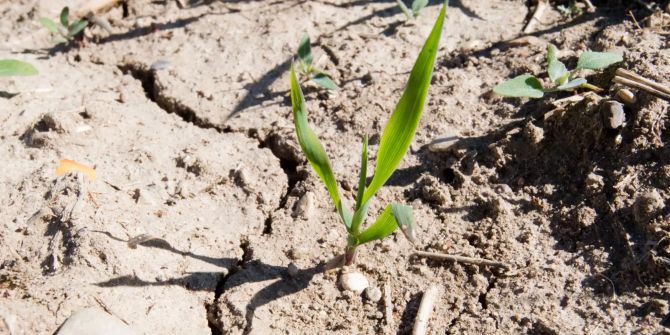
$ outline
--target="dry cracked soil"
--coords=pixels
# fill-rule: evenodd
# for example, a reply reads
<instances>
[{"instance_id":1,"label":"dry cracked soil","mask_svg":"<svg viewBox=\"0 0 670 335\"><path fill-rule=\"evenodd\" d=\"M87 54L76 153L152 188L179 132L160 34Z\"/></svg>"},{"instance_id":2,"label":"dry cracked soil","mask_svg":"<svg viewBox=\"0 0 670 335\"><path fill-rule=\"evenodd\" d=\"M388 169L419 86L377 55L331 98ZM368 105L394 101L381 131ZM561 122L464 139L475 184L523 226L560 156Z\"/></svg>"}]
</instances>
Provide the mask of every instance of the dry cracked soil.
<instances>
[{"instance_id":1,"label":"dry cracked soil","mask_svg":"<svg viewBox=\"0 0 670 335\"><path fill-rule=\"evenodd\" d=\"M39 76L0 78L0 156L5 167L0 177L0 334L54 334L72 314L88 306L102 309L141 334L410 334L423 291L432 284L442 291L428 326L431 334L668 334L670 290L670 172L668 102L633 89L637 101L625 106L625 124L610 130L602 119L603 107L621 87L612 83L613 68L587 77L606 90L600 93L554 93L541 100L502 98L492 94L493 85L524 72L543 76L546 42L557 44L560 57L573 67L582 50L624 52L624 62L617 65L666 84L670 78L669 17L663 0L653 12L633 1L593 1L597 11L567 18L553 2L529 35L522 33L535 8L531 1L451 1L427 104L410 152L369 209L374 218L390 201L412 204L419 227L419 241L413 246L400 233L362 247L355 267L327 270L325 264L342 252L347 238L326 191L301 154L294 132L290 108L288 69L302 34L311 34L317 63L331 74L342 89L331 93L305 82L310 122L326 147L346 201L352 203L356 190L361 136L370 135L370 159L374 161L381 131L404 87L408 73L438 13L436 0L409 24L394 1L337 0L121 1L100 13L113 25L110 33L97 26L86 29L83 40L54 47L51 35L36 22L42 16L55 18L65 4L77 9L90 1L17 0L0 2L0 58L23 59L38 67ZM391 298L378 300L342 289L337 282L342 271L359 271ZM499 260L510 265L507 269L410 257L412 249ZM80 174L55 175L61 159L69 159L95 167L98 177L94 181ZM452 147L439 152L429 150L429 142L446 134L458 139Z\"/></svg>"}]
</instances>

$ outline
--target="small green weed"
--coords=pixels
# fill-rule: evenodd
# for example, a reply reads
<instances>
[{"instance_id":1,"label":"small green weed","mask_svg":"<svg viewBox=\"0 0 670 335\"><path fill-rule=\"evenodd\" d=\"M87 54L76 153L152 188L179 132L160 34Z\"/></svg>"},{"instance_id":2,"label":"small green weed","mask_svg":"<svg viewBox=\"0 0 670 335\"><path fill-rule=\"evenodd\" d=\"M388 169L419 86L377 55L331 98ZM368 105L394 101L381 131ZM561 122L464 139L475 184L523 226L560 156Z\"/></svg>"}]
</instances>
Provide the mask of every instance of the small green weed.
<instances>
[{"instance_id":1,"label":"small green weed","mask_svg":"<svg viewBox=\"0 0 670 335\"><path fill-rule=\"evenodd\" d=\"M446 11L445 4L413 67L404 92L384 129L378 151L374 176L369 185L366 185L368 157L368 145L367 136L363 137L362 144L361 167L353 215L343 201L325 149L308 124L306 103L293 66L291 68L291 97L295 128L301 148L310 163L325 185L348 232L348 240L345 252L345 260L347 265L351 264L355 258L357 247L363 244L384 238L399 228L411 242L415 241L415 225L412 208L402 204L391 204L386 207L376 221L365 229L361 229L366 220L370 200L392 175L407 152L418 126L430 84Z\"/></svg>"},{"instance_id":2,"label":"small green weed","mask_svg":"<svg viewBox=\"0 0 670 335\"><path fill-rule=\"evenodd\" d=\"M598 70L603 69L611 65L623 61L622 55L617 53L603 52L594 52L588 51L581 54L578 60L577 66L574 70L568 71L565 65L556 58L557 49L554 45L549 44L547 50L547 72L552 83L551 87L545 88L539 79L530 74L524 74L502 83L495 86L494 92L502 96L511 97L520 97L541 98L546 93L560 91L570 91L580 88L585 88L597 91L603 91L599 87L589 84L585 78L574 76L578 71L583 69Z\"/></svg>"},{"instance_id":3,"label":"small green weed","mask_svg":"<svg viewBox=\"0 0 670 335\"><path fill-rule=\"evenodd\" d=\"M2 59L0 62L0 76L28 76L37 75L38 73L37 69L32 65L28 63L22 61L10 59Z\"/></svg>"},{"instance_id":4,"label":"small green weed","mask_svg":"<svg viewBox=\"0 0 670 335\"><path fill-rule=\"evenodd\" d=\"M313 64L314 58L311 49L311 44L309 36L305 34L300 41L298 49L298 57L299 71L301 75L312 80L316 84L326 89L333 90L339 89L336 83L332 80L330 75L317 68Z\"/></svg>"},{"instance_id":5,"label":"small green weed","mask_svg":"<svg viewBox=\"0 0 670 335\"><path fill-rule=\"evenodd\" d=\"M65 7L61 10L60 17L60 25L51 19L46 17L43 17L39 20L40 24L54 34L58 36L55 40L56 43L63 43L71 41L85 28L88 26L88 22L85 18L73 23L70 23L69 18L69 7Z\"/></svg>"},{"instance_id":6,"label":"small green weed","mask_svg":"<svg viewBox=\"0 0 670 335\"><path fill-rule=\"evenodd\" d=\"M402 0L396 0L399 7L406 16L409 21L419 16L421 11L429 4L429 0L414 0L412 3L411 10L406 6Z\"/></svg>"}]
</instances>

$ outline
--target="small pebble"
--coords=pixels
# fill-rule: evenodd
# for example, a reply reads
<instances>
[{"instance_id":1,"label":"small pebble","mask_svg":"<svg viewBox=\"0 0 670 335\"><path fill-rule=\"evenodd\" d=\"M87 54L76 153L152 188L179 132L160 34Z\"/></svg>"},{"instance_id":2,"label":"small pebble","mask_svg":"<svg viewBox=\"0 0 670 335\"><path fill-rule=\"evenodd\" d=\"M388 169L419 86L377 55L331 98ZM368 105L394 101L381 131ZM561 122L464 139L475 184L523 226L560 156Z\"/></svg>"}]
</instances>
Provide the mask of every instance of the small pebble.
<instances>
[{"instance_id":1,"label":"small pebble","mask_svg":"<svg viewBox=\"0 0 670 335\"><path fill-rule=\"evenodd\" d=\"M460 139L459 133L453 129L449 129L444 133L436 138L430 143L428 145L428 149L432 152L447 152L452 150L456 147L455 145Z\"/></svg>"},{"instance_id":2,"label":"small pebble","mask_svg":"<svg viewBox=\"0 0 670 335\"><path fill-rule=\"evenodd\" d=\"M371 286L365 289L365 295L367 299L371 302L375 303L379 301L382 297L382 293L379 287L375 286Z\"/></svg>"},{"instance_id":3,"label":"small pebble","mask_svg":"<svg viewBox=\"0 0 670 335\"><path fill-rule=\"evenodd\" d=\"M288 274L290 277L294 277L298 275L299 271L298 267L293 263L292 262L287 266L287 270Z\"/></svg>"},{"instance_id":4,"label":"small pebble","mask_svg":"<svg viewBox=\"0 0 670 335\"><path fill-rule=\"evenodd\" d=\"M298 201L295 206L292 215L295 219L299 217L305 219L309 218L311 214L313 206L313 198L311 192L306 192Z\"/></svg>"},{"instance_id":5,"label":"small pebble","mask_svg":"<svg viewBox=\"0 0 670 335\"><path fill-rule=\"evenodd\" d=\"M616 97L623 103L627 105L631 105L635 104L637 100L635 96L630 90L626 89L619 89L616 94Z\"/></svg>"},{"instance_id":6,"label":"small pebble","mask_svg":"<svg viewBox=\"0 0 670 335\"><path fill-rule=\"evenodd\" d=\"M358 272L349 272L347 273L343 273L340 277L340 284L343 289L347 291L351 291L359 294L363 292L369 285L368 279L362 274Z\"/></svg>"},{"instance_id":7,"label":"small pebble","mask_svg":"<svg viewBox=\"0 0 670 335\"><path fill-rule=\"evenodd\" d=\"M602 111L603 121L606 128L612 129L616 129L620 127L624 124L625 120L625 114L623 109L623 105L619 102L610 100L603 103L601 111Z\"/></svg>"},{"instance_id":8,"label":"small pebble","mask_svg":"<svg viewBox=\"0 0 670 335\"><path fill-rule=\"evenodd\" d=\"M161 70L166 69L170 66L170 62L166 60L158 60L150 65L151 70Z\"/></svg>"}]
</instances>

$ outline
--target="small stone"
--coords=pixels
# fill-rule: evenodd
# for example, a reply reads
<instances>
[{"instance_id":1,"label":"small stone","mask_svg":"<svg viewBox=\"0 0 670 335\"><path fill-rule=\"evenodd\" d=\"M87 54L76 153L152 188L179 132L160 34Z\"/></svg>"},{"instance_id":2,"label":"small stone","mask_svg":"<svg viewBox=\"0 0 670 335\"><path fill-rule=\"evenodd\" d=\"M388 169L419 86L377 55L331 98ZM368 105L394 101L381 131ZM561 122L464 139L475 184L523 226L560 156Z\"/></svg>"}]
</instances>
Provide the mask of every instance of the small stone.
<instances>
[{"instance_id":1,"label":"small stone","mask_svg":"<svg viewBox=\"0 0 670 335\"><path fill-rule=\"evenodd\" d=\"M371 286L365 289L365 295L368 300L373 303L374 303L378 302L381 298L382 297L382 293L380 288L376 286Z\"/></svg>"},{"instance_id":2,"label":"small stone","mask_svg":"<svg viewBox=\"0 0 670 335\"><path fill-rule=\"evenodd\" d=\"M294 247L289 251L289 255L288 255L292 260L296 260L309 258L309 250L303 247Z\"/></svg>"},{"instance_id":3,"label":"small stone","mask_svg":"<svg viewBox=\"0 0 670 335\"><path fill-rule=\"evenodd\" d=\"M349 272L343 273L340 277L340 284L342 289L360 294L369 286L369 282L367 278L362 274L358 272Z\"/></svg>"},{"instance_id":4,"label":"small stone","mask_svg":"<svg viewBox=\"0 0 670 335\"><path fill-rule=\"evenodd\" d=\"M309 218L311 214L313 205L312 192L306 192L298 201L295 206L292 215L295 219L299 217L305 219Z\"/></svg>"},{"instance_id":5,"label":"small stone","mask_svg":"<svg viewBox=\"0 0 670 335\"><path fill-rule=\"evenodd\" d=\"M448 152L456 148L455 144L460 140L460 135L456 130L452 129L448 129L446 132L436 138L430 143L428 145L428 149L432 152Z\"/></svg>"},{"instance_id":6,"label":"small stone","mask_svg":"<svg viewBox=\"0 0 670 335\"><path fill-rule=\"evenodd\" d=\"M626 89L619 89L616 94L616 96L618 100L627 105L631 105L635 104L637 100L635 96L630 90Z\"/></svg>"},{"instance_id":7,"label":"small stone","mask_svg":"<svg viewBox=\"0 0 670 335\"><path fill-rule=\"evenodd\" d=\"M150 69L155 71L160 70L166 69L170 67L170 62L166 60L158 60L150 65Z\"/></svg>"},{"instance_id":8,"label":"small stone","mask_svg":"<svg viewBox=\"0 0 670 335\"><path fill-rule=\"evenodd\" d=\"M622 104L616 101L611 100L609 101L605 101L602 106L601 109L603 120L605 127L612 129L616 129L622 126L625 121L625 115Z\"/></svg>"},{"instance_id":9,"label":"small stone","mask_svg":"<svg viewBox=\"0 0 670 335\"><path fill-rule=\"evenodd\" d=\"M646 224L650 220L661 210L665 207L665 205L661 196L656 189L648 191L642 193L637 196L633 205L633 215L636 222L640 224Z\"/></svg>"},{"instance_id":10,"label":"small stone","mask_svg":"<svg viewBox=\"0 0 670 335\"><path fill-rule=\"evenodd\" d=\"M298 267L293 263L291 261L287 267L287 272L290 277L295 277L298 275L299 271Z\"/></svg>"},{"instance_id":11,"label":"small stone","mask_svg":"<svg viewBox=\"0 0 670 335\"><path fill-rule=\"evenodd\" d=\"M77 335L81 334L96 335L136 335L137 333L127 325L117 318L101 310L93 308L87 308L78 311L71 315L60 328L56 335Z\"/></svg>"}]
</instances>

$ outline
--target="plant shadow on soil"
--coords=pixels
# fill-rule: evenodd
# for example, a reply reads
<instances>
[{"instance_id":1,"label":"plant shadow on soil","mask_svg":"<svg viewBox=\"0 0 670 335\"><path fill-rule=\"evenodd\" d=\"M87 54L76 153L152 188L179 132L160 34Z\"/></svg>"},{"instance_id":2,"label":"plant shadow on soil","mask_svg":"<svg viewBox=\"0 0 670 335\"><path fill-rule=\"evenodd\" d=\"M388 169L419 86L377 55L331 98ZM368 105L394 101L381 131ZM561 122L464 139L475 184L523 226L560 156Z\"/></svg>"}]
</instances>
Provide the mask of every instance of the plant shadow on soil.
<instances>
[{"instance_id":1,"label":"plant shadow on soil","mask_svg":"<svg viewBox=\"0 0 670 335\"><path fill-rule=\"evenodd\" d=\"M162 239L154 239L138 244L144 247L160 249L186 257L189 257L231 270L224 276L224 272L190 272L185 276L154 282L143 280L135 276L121 276L102 282L93 284L99 287L109 288L121 286L135 287L156 286L181 286L192 291L209 291L215 293L215 302L225 291L244 284L279 279L271 284L264 287L252 297L246 307L245 316L247 323L245 333L252 329L255 311L259 307L286 296L294 294L306 288L315 275L324 271L326 264L318 264L312 267L298 270L297 274L290 277L286 267L266 264L258 260L250 260L251 256L246 254L241 259L231 258L217 258L196 254L188 251L184 251L174 248L169 242ZM93 231L105 235L114 240L126 243L128 241L114 236L110 233L105 231ZM232 278L230 277L235 274L240 274Z\"/></svg>"}]
</instances>

